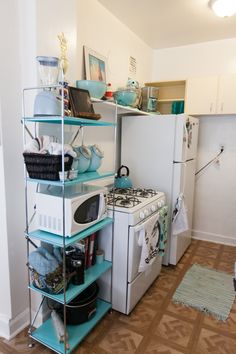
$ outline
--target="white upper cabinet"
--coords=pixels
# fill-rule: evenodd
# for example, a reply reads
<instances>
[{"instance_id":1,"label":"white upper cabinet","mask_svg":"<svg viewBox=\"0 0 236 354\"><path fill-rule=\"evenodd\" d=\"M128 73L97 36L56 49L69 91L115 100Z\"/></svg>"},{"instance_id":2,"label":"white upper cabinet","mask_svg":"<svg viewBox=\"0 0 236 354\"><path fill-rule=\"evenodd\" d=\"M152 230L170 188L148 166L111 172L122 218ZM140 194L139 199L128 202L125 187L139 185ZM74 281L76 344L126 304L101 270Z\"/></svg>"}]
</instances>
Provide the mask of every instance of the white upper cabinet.
<instances>
[{"instance_id":1,"label":"white upper cabinet","mask_svg":"<svg viewBox=\"0 0 236 354\"><path fill-rule=\"evenodd\" d=\"M192 115L211 114L216 114L217 104L218 79L216 75L212 77L201 77L191 78L187 79L186 85L185 106L185 113Z\"/></svg>"},{"instance_id":2,"label":"white upper cabinet","mask_svg":"<svg viewBox=\"0 0 236 354\"><path fill-rule=\"evenodd\" d=\"M218 91L217 110L217 114L236 114L236 75L227 75L223 76L220 76L219 79Z\"/></svg>"},{"instance_id":3,"label":"white upper cabinet","mask_svg":"<svg viewBox=\"0 0 236 354\"><path fill-rule=\"evenodd\" d=\"M226 114L236 114L236 75L225 75L221 76L204 77L200 78L197 77L188 79L186 85L185 108L185 113L192 115L203 115Z\"/></svg>"}]
</instances>

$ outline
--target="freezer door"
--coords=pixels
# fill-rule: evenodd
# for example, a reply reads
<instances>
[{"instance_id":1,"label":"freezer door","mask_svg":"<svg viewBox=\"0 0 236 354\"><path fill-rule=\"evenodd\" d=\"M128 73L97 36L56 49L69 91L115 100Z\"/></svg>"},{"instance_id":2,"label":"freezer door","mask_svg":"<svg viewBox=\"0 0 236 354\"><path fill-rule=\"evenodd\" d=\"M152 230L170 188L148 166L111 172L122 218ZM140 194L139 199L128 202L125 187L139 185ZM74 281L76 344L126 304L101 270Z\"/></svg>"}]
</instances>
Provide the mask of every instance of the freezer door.
<instances>
[{"instance_id":1,"label":"freezer door","mask_svg":"<svg viewBox=\"0 0 236 354\"><path fill-rule=\"evenodd\" d=\"M180 162L184 162L188 160L196 158L197 152L198 133L199 123L198 119L184 114L176 115L176 121L175 144L175 152L174 161Z\"/></svg>"},{"instance_id":2,"label":"freezer door","mask_svg":"<svg viewBox=\"0 0 236 354\"><path fill-rule=\"evenodd\" d=\"M172 210L174 210L177 199L182 192L184 197L184 201L187 212L188 223L189 229L186 231L177 235L175 235L171 232L170 238L169 243L170 241L170 254L169 263L175 265L177 264L179 260L183 255L185 251L191 242L192 219L193 211L194 192L195 182L195 160L191 160L185 163L178 163L174 164L173 189Z\"/></svg>"},{"instance_id":3,"label":"freezer door","mask_svg":"<svg viewBox=\"0 0 236 354\"><path fill-rule=\"evenodd\" d=\"M174 153L175 116L176 115L159 115L155 116L148 116L126 117L122 118L122 129L121 152L121 163L129 167L130 173L130 177L133 183L134 187L153 188L165 192L169 201L170 201L170 193L172 185L172 176Z\"/></svg>"}]
</instances>

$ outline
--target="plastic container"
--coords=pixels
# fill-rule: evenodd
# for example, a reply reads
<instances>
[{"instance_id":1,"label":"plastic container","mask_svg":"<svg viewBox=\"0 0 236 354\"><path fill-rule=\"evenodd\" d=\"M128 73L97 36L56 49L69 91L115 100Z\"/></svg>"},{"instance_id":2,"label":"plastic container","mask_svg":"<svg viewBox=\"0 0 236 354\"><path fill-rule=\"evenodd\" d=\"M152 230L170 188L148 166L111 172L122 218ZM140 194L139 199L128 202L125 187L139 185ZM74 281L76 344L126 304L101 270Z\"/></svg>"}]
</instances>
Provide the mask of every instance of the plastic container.
<instances>
[{"instance_id":1,"label":"plastic container","mask_svg":"<svg viewBox=\"0 0 236 354\"><path fill-rule=\"evenodd\" d=\"M53 85L57 84L58 79L59 67L59 59L56 57L41 56L37 56L36 58L38 65L38 71L40 76L41 84L44 85Z\"/></svg>"}]
</instances>

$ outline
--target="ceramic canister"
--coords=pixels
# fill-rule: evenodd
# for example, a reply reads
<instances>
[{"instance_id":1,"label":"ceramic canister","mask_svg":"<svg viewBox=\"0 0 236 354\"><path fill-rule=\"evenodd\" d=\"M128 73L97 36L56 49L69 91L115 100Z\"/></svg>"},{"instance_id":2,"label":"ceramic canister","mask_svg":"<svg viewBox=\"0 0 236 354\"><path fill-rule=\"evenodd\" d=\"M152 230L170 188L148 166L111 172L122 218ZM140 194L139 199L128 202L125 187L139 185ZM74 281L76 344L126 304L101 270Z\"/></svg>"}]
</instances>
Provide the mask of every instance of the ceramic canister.
<instances>
[{"instance_id":1,"label":"ceramic canister","mask_svg":"<svg viewBox=\"0 0 236 354\"><path fill-rule=\"evenodd\" d=\"M88 168L90 164L91 156L91 150L87 147L83 145L80 146L73 149L77 152L77 156L78 157L74 158L73 169L78 170L78 173L84 173Z\"/></svg>"},{"instance_id":2,"label":"ceramic canister","mask_svg":"<svg viewBox=\"0 0 236 354\"><path fill-rule=\"evenodd\" d=\"M91 159L90 164L87 171L95 171L100 167L102 162L102 158L104 157L104 154L97 145L92 145L90 146L89 146L91 153Z\"/></svg>"}]
</instances>

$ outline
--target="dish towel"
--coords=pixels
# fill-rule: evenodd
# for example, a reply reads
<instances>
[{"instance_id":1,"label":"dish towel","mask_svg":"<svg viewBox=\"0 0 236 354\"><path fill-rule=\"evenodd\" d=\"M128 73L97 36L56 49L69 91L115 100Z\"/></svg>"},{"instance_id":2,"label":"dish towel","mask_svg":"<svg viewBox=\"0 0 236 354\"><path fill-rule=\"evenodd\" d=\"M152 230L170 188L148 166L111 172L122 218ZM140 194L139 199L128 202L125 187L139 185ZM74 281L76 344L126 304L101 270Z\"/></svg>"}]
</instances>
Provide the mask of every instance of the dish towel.
<instances>
[{"instance_id":1,"label":"dish towel","mask_svg":"<svg viewBox=\"0 0 236 354\"><path fill-rule=\"evenodd\" d=\"M181 195L177 198L177 200L173 214L172 225L172 233L175 235L177 235L186 231L189 229L187 214L187 210L185 205L184 198L183 194L179 194Z\"/></svg>"},{"instance_id":2,"label":"dish towel","mask_svg":"<svg viewBox=\"0 0 236 354\"><path fill-rule=\"evenodd\" d=\"M158 220L159 218L159 213L146 227L140 230L138 239L138 243L142 248L140 260L139 267L138 271L141 272L146 271L148 268L154 261L158 253L159 245L160 229L160 225Z\"/></svg>"}]
</instances>

